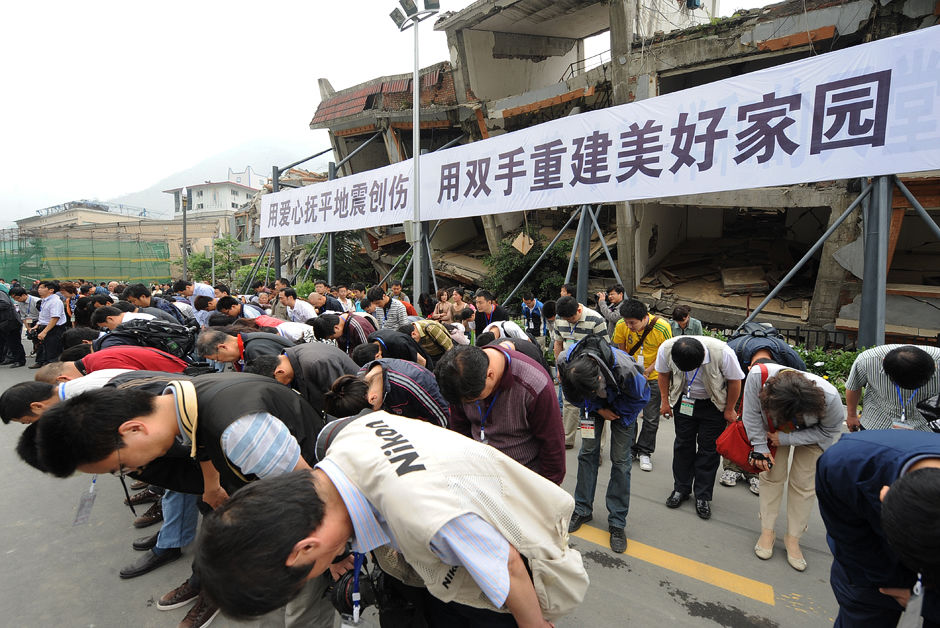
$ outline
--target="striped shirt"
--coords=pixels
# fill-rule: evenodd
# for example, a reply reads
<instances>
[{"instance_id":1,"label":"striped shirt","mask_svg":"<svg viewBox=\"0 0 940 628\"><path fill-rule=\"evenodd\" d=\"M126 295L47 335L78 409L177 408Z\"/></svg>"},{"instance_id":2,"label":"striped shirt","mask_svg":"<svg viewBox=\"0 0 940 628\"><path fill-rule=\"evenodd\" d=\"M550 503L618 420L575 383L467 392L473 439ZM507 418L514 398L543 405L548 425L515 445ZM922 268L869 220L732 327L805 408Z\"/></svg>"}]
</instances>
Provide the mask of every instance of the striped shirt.
<instances>
[{"instance_id":1,"label":"striped shirt","mask_svg":"<svg viewBox=\"0 0 940 628\"><path fill-rule=\"evenodd\" d=\"M369 335L377 331L369 320L351 313L347 313L339 317L344 321L343 331L337 341L337 346L349 354L358 346L366 343Z\"/></svg>"},{"instance_id":2,"label":"striped shirt","mask_svg":"<svg viewBox=\"0 0 940 628\"><path fill-rule=\"evenodd\" d=\"M508 569L509 543L494 527L475 514L470 513L454 518L444 525L431 539L429 548L444 564L464 567L487 597L497 608L502 607L509 593L509 574ZM390 545L400 552L399 546L386 520L333 461L326 459L315 465L327 475L336 488L348 512L354 529L353 550L363 554L384 545Z\"/></svg>"},{"instance_id":3,"label":"striped shirt","mask_svg":"<svg viewBox=\"0 0 940 628\"><path fill-rule=\"evenodd\" d=\"M433 374L427 369L410 361L388 358L383 358L368 363L359 369L358 376L363 377L376 366L381 367L383 380L383 398L382 409L393 414L418 419L447 428L450 414L449 404L444 400Z\"/></svg>"},{"instance_id":4,"label":"striped shirt","mask_svg":"<svg viewBox=\"0 0 940 628\"><path fill-rule=\"evenodd\" d=\"M607 330L607 321L595 310L579 304L581 308L581 317L573 324L558 315L555 320L555 329L553 334L555 342L563 342L566 349L589 335L602 335L606 341L610 342L610 337Z\"/></svg>"},{"instance_id":5,"label":"striped shirt","mask_svg":"<svg viewBox=\"0 0 940 628\"><path fill-rule=\"evenodd\" d=\"M936 374L923 386L916 391L900 389L900 395L897 387L884 371L882 364L885 357L891 350L908 345L891 344L874 347L860 353L852 366L845 384L847 390L859 391L864 387L865 393L862 402L863 410L861 422L865 429L890 429L895 421L900 421L901 413L903 408L906 420L912 428L924 431L931 431L924 417L916 407L917 403L937 394L940 390L940 379ZM935 363L935 368L940 372L940 348L918 345L918 347L928 353Z\"/></svg>"},{"instance_id":6,"label":"striped shirt","mask_svg":"<svg viewBox=\"0 0 940 628\"><path fill-rule=\"evenodd\" d=\"M491 395L485 399L451 407L451 429L479 441L482 423L485 438L489 444L528 468L557 484L562 483L565 473L564 429L553 382L543 367L522 353L495 347L484 347L488 360L505 360L506 364L502 377Z\"/></svg>"},{"instance_id":7,"label":"striped shirt","mask_svg":"<svg viewBox=\"0 0 940 628\"><path fill-rule=\"evenodd\" d=\"M261 412L240 417L225 429L221 438L221 445L227 459L240 469L244 475L252 474L262 478L286 474L293 470L301 459L300 446L285 424L276 417L266 412Z\"/></svg>"}]
</instances>

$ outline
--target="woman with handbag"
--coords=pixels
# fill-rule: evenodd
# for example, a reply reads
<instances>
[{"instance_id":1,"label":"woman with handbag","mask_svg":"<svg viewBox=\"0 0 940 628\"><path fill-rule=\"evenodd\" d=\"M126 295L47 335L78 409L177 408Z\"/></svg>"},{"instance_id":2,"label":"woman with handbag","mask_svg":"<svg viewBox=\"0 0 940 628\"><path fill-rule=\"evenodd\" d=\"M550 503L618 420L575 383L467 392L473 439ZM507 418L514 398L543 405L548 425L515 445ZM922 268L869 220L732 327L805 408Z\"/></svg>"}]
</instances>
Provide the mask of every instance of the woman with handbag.
<instances>
[{"instance_id":1,"label":"woman with handbag","mask_svg":"<svg viewBox=\"0 0 940 628\"><path fill-rule=\"evenodd\" d=\"M752 366L745 382L742 409L744 426L753 448L752 465L760 470L760 506L761 534L753 550L759 558L766 560L772 557L775 538L775 525L786 485L787 491L787 531L784 539L788 563L799 572L806 570L806 562L799 545L799 540L806 528L815 498L815 471L817 458L836 440L845 417L845 410L839 391L826 380L816 375L769 363L761 363ZM770 445L776 446L776 455L770 451Z\"/></svg>"}]
</instances>

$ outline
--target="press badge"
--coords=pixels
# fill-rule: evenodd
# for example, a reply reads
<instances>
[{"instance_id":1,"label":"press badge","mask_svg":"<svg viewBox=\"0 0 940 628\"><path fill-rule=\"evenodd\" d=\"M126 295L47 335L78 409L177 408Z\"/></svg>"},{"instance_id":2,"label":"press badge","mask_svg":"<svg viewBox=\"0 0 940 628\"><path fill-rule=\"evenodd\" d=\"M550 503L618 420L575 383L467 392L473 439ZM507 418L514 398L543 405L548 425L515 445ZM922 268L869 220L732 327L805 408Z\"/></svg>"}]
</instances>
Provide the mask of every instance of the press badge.
<instances>
[{"instance_id":1,"label":"press badge","mask_svg":"<svg viewBox=\"0 0 940 628\"><path fill-rule=\"evenodd\" d=\"M900 420L896 420L892 421L892 429L909 430L914 430L913 426L906 421L906 412L902 407L900 418Z\"/></svg>"},{"instance_id":2,"label":"press badge","mask_svg":"<svg viewBox=\"0 0 940 628\"><path fill-rule=\"evenodd\" d=\"M694 412L695 400L687 395L683 395L680 404L679 413L688 416L692 416Z\"/></svg>"},{"instance_id":3,"label":"press badge","mask_svg":"<svg viewBox=\"0 0 940 628\"><path fill-rule=\"evenodd\" d=\"M580 431L582 439L595 439L595 421L593 418L586 416L582 416L580 420Z\"/></svg>"}]
</instances>

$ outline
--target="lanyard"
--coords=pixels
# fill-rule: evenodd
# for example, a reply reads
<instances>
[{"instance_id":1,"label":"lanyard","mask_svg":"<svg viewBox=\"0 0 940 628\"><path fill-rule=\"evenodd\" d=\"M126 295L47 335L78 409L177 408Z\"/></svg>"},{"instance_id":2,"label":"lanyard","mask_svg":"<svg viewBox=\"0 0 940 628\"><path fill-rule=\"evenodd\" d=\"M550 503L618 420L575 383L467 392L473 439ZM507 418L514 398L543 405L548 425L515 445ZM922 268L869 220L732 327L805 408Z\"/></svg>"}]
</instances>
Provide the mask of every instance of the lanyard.
<instances>
[{"instance_id":1,"label":"lanyard","mask_svg":"<svg viewBox=\"0 0 940 628\"><path fill-rule=\"evenodd\" d=\"M701 367L698 367L695 372L691 381L689 381L687 388L687 396L691 397L691 389L694 382Z\"/></svg>"},{"instance_id":2,"label":"lanyard","mask_svg":"<svg viewBox=\"0 0 940 628\"><path fill-rule=\"evenodd\" d=\"M477 402L477 407L481 415L480 436L480 442L484 443L488 442L485 436L485 424L502 390L495 391L495 393L485 413L483 411L480 402ZM500 350L500 352L505 356L507 361L506 368L508 369L511 364L511 356L504 351Z\"/></svg>"},{"instance_id":3,"label":"lanyard","mask_svg":"<svg viewBox=\"0 0 940 628\"><path fill-rule=\"evenodd\" d=\"M495 313L495 308L488 314L484 313L484 315L487 325L490 323L492 318Z\"/></svg>"},{"instance_id":4,"label":"lanyard","mask_svg":"<svg viewBox=\"0 0 940 628\"><path fill-rule=\"evenodd\" d=\"M900 407L901 405L900 418L902 423L906 422L906 405L909 405L920 388L914 390L911 394L906 403L904 401L902 396L900 387L895 383L896 392L899 400Z\"/></svg>"},{"instance_id":5,"label":"lanyard","mask_svg":"<svg viewBox=\"0 0 940 628\"><path fill-rule=\"evenodd\" d=\"M480 403L477 403L477 407L481 414L480 437L480 442L484 443L488 442L485 436L485 427L486 421L490 414L494 405L498 398L501 391L497 391L490 403L485 413L482 410Z\"/></svg>"},{"instance_id":6,"label":"lanyard","mask_svg":"<svg viewBox=\"0 0 940 628\"><path fill-rule=\"evenodd\" d=\"M353 622L358 624L360 613L361 601L360 589L359 585L360 573L364 558L364 554L358 552L354 552L354 563L353 586L352 598L353 604Z\"/></svg>"}]
</instances>

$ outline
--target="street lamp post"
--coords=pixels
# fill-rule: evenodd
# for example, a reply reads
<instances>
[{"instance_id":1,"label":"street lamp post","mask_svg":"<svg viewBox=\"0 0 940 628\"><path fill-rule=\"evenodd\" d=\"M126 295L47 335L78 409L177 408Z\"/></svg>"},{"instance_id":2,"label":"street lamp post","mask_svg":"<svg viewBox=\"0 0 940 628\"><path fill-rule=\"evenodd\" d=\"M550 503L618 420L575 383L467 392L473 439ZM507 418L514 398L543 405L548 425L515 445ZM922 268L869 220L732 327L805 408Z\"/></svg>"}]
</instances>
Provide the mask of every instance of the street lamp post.
<instances>
[{"instance_id":1,"label":"street lamp post","mask_svg":"<svg viewBox=\"0 0 940 628\"><path fill-rule=\"evenodd\" d=\"M397 8L389 15L401 32L414 27L414 44L413 95L412 111L413 115L412 145L413 167L412 186L413 220L412 231L408 239L414 242L412 256L414 272L413 287L413 303L417 303L421 293L427 291L427 272L424 268L425 260L430 260L430 255L426 257L424 232L421 225L420 208L420 96L419 73L419 42L418 23L439 13L440 3L436 0L424 0L424 10L419 11L414 0L399 0L402 9Z\"/></svg>"},{"instance_id":2,"label":"street lamp post","mask_svg":"<svg viewBox=\"0 0 940 628\"><path fill-rule=\"evenodd\" d=\"M188 253L187 230L187 211L190 198L188 190L185 186L180 192L180 201L182 209L182 263L183 279L188 281Z\"/></svg>"}]
</instances>

